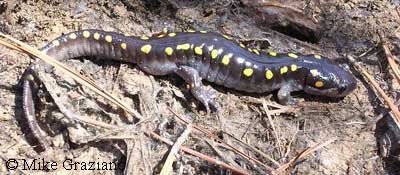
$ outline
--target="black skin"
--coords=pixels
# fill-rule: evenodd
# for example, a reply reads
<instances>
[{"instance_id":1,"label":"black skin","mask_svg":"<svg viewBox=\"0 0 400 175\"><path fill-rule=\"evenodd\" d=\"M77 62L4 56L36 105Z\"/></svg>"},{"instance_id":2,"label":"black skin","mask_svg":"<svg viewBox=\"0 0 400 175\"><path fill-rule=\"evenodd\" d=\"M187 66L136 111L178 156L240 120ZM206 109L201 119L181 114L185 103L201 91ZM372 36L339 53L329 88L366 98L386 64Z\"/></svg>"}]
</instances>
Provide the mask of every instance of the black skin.
<instances>
[{"instance_id":1,"label":"black skin","mask_svg":"<svg viewBox=\"0 0 400 175\"><path fill-rule=\"evenodd\" d=\"M347 95L355 88L356 82L352 75L346 70L324 58L318 59L311 55L299 55L294 59L285 54L279 54L272 56L265 53L257 54L239 46L239 44L216 33L203 33L199 32L189 33L177 33L172 37L164 33L164 37L154 36L147 40L143 40L138 37L128 37L121 34L96 30L84 30L91 35L85 39L82 31L78 31L67 34L55 39L61 44L55 46L52 41L42 49L49 55L61 60L84 56L101 56L105 58L136 64L147 73L155 75L163 75L175 73L183 78L193 88L192 93L208 110L210 105L216 108L215 104L208 93L202 90L202 84L197 82L204 79L226 87L242 91L259 93L270 92L279 88L278 97L281 104L295 104L295 100L289 95L293 91L305 90L308 94L323 95L333 97L342 97ZM211 49L222 50L216 59L211 59ZM244 68L253 68L253 74L247 78L243 73ZM184 50L177 50L177 44L190 44L191 48ZM264 75L267 69L273 71L273 78L268 81ZM141 52L141 47L147 44L152 45L151 50L147 53ZM221 64L224 55L232 55L228 65ZM171 47L174 51L170 56L165 53L166 47ZM202 46L202 55L195 53L196 46ZM323 81L324 87L315 87L315 81ZM311 68L319 71L319 75L310 75ZM285 66L289 67L286 73L280 74L281 69ZM112 41L108 43L105 39L107 35L112 36ZM291 71L291 64L297 66L296 71ZM121 43L126 43L126 49L121 48ZM94 38L95 33L99 34L98 40ZM76 38L70 38L71 34L75 34ZM182 69L187 70L192 69L183 73Z\"/></svg>"}]
</instances>

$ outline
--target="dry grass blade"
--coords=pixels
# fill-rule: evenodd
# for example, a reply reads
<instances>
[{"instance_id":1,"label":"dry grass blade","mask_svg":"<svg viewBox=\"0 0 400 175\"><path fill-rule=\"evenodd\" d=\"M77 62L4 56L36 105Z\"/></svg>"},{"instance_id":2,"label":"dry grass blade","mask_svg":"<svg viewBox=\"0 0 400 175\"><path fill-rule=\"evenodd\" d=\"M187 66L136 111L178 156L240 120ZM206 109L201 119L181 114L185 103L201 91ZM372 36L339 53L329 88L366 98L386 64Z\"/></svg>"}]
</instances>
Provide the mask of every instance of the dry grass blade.
<instances>
[{"instance_id":1,"label":"dry grass blade","mask_svg":"<svg viewBox=\"0 0 400 175\"><path fill-rule=\"evenodd\" d=\"M192 126L188 124L186 129L177 140L172 147L162 169L160 173L160 175L169 175L172 171L172 165L173 163L176 159L175 155L177 155L179 150L180 150L181 146L187 138L191 132L192 130Z\"/></svg>"},{"instance_id":2,"label":"dry grass blade","mask_svg":"<svg viewBox=\"0 0 400 175\"><path fill-rule=\"evenodd\" d=\"M143 118L138 112L125 105L123 102L118 99L102 89L98 86L92 81L88 78L85 77L74 71L55 59L32 47L20 41L19 41L12 37L4 34L0 32L0 36L9 40L14 43L10 43L5 40L0 39L0 44L1 44L7 47L21 51L21 50L34 56L53 66L57 69L72 77L76 81L92 90L99 95L110 101L114 104L120 107L128 113L139 119Z\"/></svg>"},{"instance_id":3,"label":"dry grass blade","mask_svg":"<svg viewBox=\"0 0 400 175\"><path fill-rule=\"evenodd\" d=\"M267 104L266 103L264 99L262 102L262 104L263 108L267 116L267 118L270 124L278 146L278 151L281 156L283 156L282 151L282 146L283 148L282 144L281 140L282 140L279 133L281 133L279 129L278 131L276 127L275 128L274 120L273 120L268 108Z\"/></svg>"},{"instance_id":4,"label":"dry grass blade","mask_svg":"<svg viewBox=\"0 0 400 175\"><path fill-rule=\"evenodd\" d=\"M9 48L17 51L24 52L25 54L25 51L21 49L20 48L15 46L11 44L6 41L2 40L0 40L0 45L2 45Z\"/></svg>"},{"instance_id":5,"label":"dry grass blade","mask_svg":"<svg viewBox=\"0 0 400 175\"><path fill-rule=\"evenodd\" d=\"M334 139L331 139L322 143L318 143L308 148L303 151L298 155L294 158L292 159L287 163L278 168L276 171L272 172L272 174L282 174L285 170L294 165L295 162L302 159L313 152L317 150L330 144L336 140L336 138L332 138Z\"/></svg>"},{"instance_id":6,"label":"dry grass blade","mask_svg":"<svg viewBox=\"0 0 400 175\"><path fill-rule=\"evenodd\" d=\"M267 159L273 163L278 166L280 166L279 162L274 159L270 156L266 154L260 150L251 145L250 145L230 134L225 132L225 134L234 139L240 143L246 146L250 149L258 154L263 157ZM267 169L271 171L273 170L275 170L271 167Z\"/></svg>"},{"instance_id":7,"label":"dry grass blade","mask_svg":"<svg viewBox=\"0 0 400 175\"><path fill-rule=\"evenodd\" d=\"M393 113L395 115L392 115L395 122L398 127L400 128L400 113L397 107L394 103L392 99L388 96L386 94L380 87L380 86L375 80L362 66L357 63L356 63L354 58L350 56L348 56L348 60L355 66L362 75L368 79L368 80L384 100L387 104Z\"/></svg>"}]
</instances>

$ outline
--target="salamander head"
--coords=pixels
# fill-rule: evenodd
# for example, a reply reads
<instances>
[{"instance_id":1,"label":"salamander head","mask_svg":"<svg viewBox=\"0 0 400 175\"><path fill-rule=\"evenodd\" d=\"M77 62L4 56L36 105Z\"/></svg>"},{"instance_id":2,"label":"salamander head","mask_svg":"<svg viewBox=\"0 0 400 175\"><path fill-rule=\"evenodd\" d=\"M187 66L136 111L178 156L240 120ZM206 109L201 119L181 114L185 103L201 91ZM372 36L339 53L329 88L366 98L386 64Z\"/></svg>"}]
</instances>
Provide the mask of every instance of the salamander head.
<instances>
[{"instance_id":1,"label":"salamander head","mask_svg":"<svg viewBox=\"0 0 400 175\"><path fill-rule=\"evenodd\" d=\"M310 69L306 76L304 91L307 93L315 95L321 95L331 97L343 97L349 94L355 89L356 85L356 80L344 66L340 66L336 64L324 64L324 66L318 66L318 68Z\"/></svg>"}]
</instances>

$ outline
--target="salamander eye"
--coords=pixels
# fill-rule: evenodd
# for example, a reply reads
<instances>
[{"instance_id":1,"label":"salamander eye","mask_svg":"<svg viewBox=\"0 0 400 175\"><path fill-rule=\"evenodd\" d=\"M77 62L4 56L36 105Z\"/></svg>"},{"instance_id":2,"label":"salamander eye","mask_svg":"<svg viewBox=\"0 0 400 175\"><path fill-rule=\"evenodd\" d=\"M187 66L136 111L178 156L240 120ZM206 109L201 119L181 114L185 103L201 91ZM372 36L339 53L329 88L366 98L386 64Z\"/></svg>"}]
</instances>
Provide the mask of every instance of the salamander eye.
<instances>
[{"instance_id":1,"label":"salamander eye","mask_svg":"<svg viewBox=\"0 0 400 175\"><path fill-rule=\"evenodd\" d=\"M340 92L342 92L346 91L346 90L348 86L345 84L340 84L338 88L339 93Z\"/></svg>"},{"instance_id":2,"label":"salamander eye","mask_svg":"<svg viewBox=\"0 0 400 175\"><path fill-rule=\"evenodd\" d=\"M340 64L339 66L343 68L344 70L349 71L350 71L350 66L347 64Z\"/></svg>"}]
</instances>

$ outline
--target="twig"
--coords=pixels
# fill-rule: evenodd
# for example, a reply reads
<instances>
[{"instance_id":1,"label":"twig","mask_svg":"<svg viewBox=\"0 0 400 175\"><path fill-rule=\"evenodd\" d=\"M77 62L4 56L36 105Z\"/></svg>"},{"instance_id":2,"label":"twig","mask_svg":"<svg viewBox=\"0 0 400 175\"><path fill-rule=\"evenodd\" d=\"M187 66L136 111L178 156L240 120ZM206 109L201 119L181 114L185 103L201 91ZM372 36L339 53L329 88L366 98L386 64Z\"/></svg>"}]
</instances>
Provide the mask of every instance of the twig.
<instances>
[{"instance_id":1,"label":"twig","mask_svg":"<svg viewBox=\"0 0 400 175\"><path fill-rule=\"evenodd\" d=\"M134 171L135 168L132 162L134 159L134 154L136 154L135 150L134 149L134 145L135 145L134 141L129 139L130 140L125 140L126 146L126 156L127 158L125 167L124 174L132 174L136 171Z\"/></svg>"},{"instance_id":2,"label":"twig","mask_svg":"<svg viewBox=\"0 0 400 175\"><path fill-rule=\"evenodd\" d=\"M272 174L280 174L284 172L285 170L294 165L295 162L301 159L302 159L313 152L319 149L328 145L334 141L336 140L336 138L332 138L334 139L331 139L322 143L319 143L312 146L306 149L294 158L292 159L287 163L277 169L276 171L272 172Z\"/></svg>"},{"instance_id":3,"label":"twig","mask_svg":"<svg viewBox=\"0 0 400 175\"><path fill-rule=\"evenodd\" d=\"M220 144L219 144L213 141L207 140L206 141L206 142L215 153L224 161L231 164L232 165L239 166L232 157L233 156L228 156L227 153L223 152L217 148L217 145L222 145Z\"/></svg>"},{"instance_id":4,"label":"twig","mask_svg":"<svg viewBox=\"0 0 400 175\"><path fill-rule=\"evenodd\" d=\"M173 167L172 166L173 162L176 160L176 156L174 155L177 155L179 150L180 150L181 146L187 138L191 132L192 130L192 125L188 124L190 125L187 125L186 129L176 141L173 145L165 161L162 169L161 170L160 175L169 175L172 171Z\"/></svg>"},{"instance_id":5,"label":"twig","mask_svg":"<svg viewBox=\"0 0 400 175\"><path fill-rule=\"evenodd\" d=\"M149 155L150 149L148 145L143 143L143 135L142 133L139 137L139 143L141 147L141 156L144 169L145 175L151 175L153 165L149 162L150 157Z\"/></svg>"},{"instance_id":6,"label":"twig","mask_svg":"<svg viewBox=\"0 0 400 175\"><path fill-rule=\"evenodd\" d=\"M383 32L379 31L378 33L382 44L382 47L387 58L389 65L393 71L393 72L398 83L400 83L400 70L398 69L398 65L394 61L398 59L393 55L392 55L385 40Z\"/></svg>"}]
</instances>

